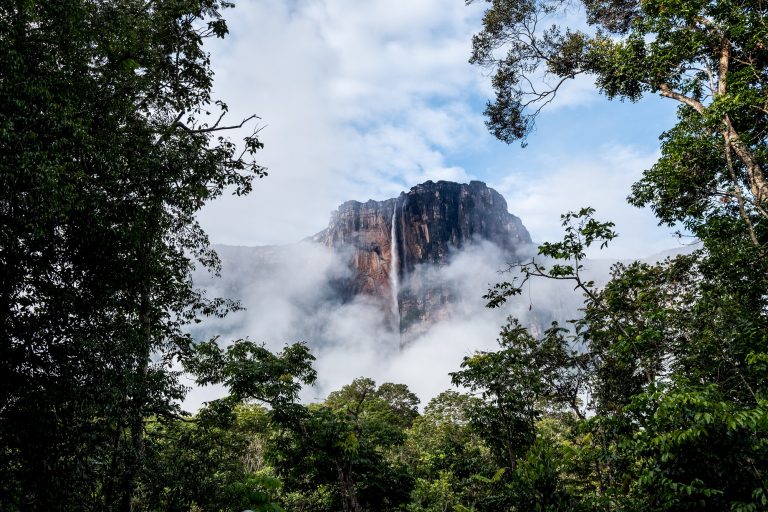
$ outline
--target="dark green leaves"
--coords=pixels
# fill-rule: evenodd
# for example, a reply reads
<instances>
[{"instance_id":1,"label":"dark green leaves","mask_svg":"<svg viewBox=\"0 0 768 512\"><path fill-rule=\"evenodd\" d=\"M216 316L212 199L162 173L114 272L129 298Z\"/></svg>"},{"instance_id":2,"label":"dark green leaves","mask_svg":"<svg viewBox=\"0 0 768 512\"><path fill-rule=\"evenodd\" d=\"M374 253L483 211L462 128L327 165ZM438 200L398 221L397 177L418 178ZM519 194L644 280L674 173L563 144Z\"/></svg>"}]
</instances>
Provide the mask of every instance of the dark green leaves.
<instances>
[{"instance_id":1,"label":"dark green leaves","mask_svg":"<svg viewBox=\"0 0 768 512\"><path fill-rule=\"evenodd\" d=\"M214 384L224 384L236 400L257 400L276 406L295 402L302 385L311 385L316 380L316 373L311 365L314 358L305 344L295 344L287 346L282 352L274 354L261 345L245 340L236 341L225 349L219 348L216 339L195 346L195 355L185 363L185 368L197 377L197 383L201 385Z\"/></svg>"},{"instance_id":2,"label":"dark green leaves","mask_svg":"<svg viewBox=\"0 0 768 512\"><path fill-rule=\"evenodd\" d=\"M204 315L222 315L236 305L223 300L210 300L192 288L190 274L194 261L216 270L217 260L195 218L198 209L229 187L247 193L254 178L264 173L252 157L261 146L255 133L241 145L217 136L231 123L205 123L211 104L212 73L204 39L227 33L218 2L211 0L146 1L134 0L85 1L69 0L60 2L26 1L0 5L0 344L2 372L0 426L0 480L4 481L3 509L128 510L147 448L143 434L145 417L176 415L184 391L173 365L190 353L191 338L184 327Z\"/></svg>"}]
</instances>

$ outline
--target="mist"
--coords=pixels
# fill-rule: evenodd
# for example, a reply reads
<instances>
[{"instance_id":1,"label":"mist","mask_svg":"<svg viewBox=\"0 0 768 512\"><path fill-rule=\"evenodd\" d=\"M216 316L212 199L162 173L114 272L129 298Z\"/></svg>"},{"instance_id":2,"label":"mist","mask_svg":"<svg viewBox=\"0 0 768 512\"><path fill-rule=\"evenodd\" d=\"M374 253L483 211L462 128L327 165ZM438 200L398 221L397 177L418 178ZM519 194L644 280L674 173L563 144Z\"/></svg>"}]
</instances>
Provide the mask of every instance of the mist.
<instances>
[{"instance_id":1,"label":"mist","mask_svg":"<svg viewBox=\"0 0 768 512\"><path fill-rule=\"evenodd\" d=\"M463 358L478 350L493 350L501 327L509 317L515 317L536 332L548 327L553 320L564 322L577 316L582 299L569 282L536 280L525 286L521 295L513 298L501 308L489 309L482 297L494 283L512 278L514 274L502 271L509 267L510 256L488 241L479 241L449 255L448 264L443 266L419 265L402 278L401 296L432 286L440 287L449 299L426 324L415 325L401 336L392 329L390 309L381 307L381 302L361 295L348 302L342 302L334 285L350 273L345 256L313 242L306 241L294 245L254 247L214 246L223 262L220 278L198 271L194 276L195 284L210 296L239 300L244 309L231 313L224 318L206 319L191 332L196 339L205 340L218 335L222 346L240 338L262 343L271 350L279 352L287 343L306 342L316 359L317 383L303 390L301 399L306 402L321 401L332 391L361 376L370 377L379 383L388 382L405 383L426 404L432 397L451 387L449 372L458 370ZM227 394L222 387L193 387L183 405L186 410L196 410L205 402ZM523 260L536 250L531 246L521 248L515 259ZM602 262L595 266L605 281L608 266Z\"/></svg>"}]
</instances>

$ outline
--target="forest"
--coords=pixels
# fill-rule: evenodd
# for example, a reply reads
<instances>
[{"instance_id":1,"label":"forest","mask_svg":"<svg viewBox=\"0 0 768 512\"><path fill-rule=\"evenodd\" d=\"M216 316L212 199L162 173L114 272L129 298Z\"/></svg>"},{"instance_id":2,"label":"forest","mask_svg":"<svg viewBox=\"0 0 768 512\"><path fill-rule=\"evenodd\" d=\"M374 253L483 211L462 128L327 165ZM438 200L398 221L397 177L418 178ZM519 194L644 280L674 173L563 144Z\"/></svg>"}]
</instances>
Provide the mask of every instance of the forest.
<instances>
[{"instance_id":1,"label":"forest","mask_svg":"<svg viewBox=\"0 0 768 512\"><path fill-rule=\"evenodd\" d=\"M629 192L628 203L652 209L658 220L702 242L699 250L658 263L618 263L604 287L583 279L586 252L612 243L615 225L590 207L562 214L563 239L541 243L538 258L517 264L480 299L496 309L536 280L567 280L584 295L580 317L534 334L514 317L499 328L498 349L467 355L450 375L454 387L424 404L406 385L360 377L313 404L299 400L300 392L318 379L309 345L292 342L277 353L252 340L194 339L189 327L242 307L230 298L208 297L191 283L195 267L217 271L221 264L196 216L203 206L223 194L247 195L267 173L257 158L262 146L256 116L232 119L227 104L213 94L213 71L206 41L229 36L225 16L237 16L233 3L217 0L3 0L0 4L0 511L402 511L406 512L591 511L768 511L768 5L761 0L580 0L481 0L485 11L472 42L471 62L486 69L495 94L485 111L489 131L504 143L524 143L535 134L535 121L569 79L586 74L606 99L640 102L654 94L678 105L676 123L660 134L660 156ZM228 393L191 414L179 405L188 390L181 375L193 375L196 385L223 385ZM540 24L544 16L577 7L583 10L589 28Z\"/></svg>"}]
</instances>

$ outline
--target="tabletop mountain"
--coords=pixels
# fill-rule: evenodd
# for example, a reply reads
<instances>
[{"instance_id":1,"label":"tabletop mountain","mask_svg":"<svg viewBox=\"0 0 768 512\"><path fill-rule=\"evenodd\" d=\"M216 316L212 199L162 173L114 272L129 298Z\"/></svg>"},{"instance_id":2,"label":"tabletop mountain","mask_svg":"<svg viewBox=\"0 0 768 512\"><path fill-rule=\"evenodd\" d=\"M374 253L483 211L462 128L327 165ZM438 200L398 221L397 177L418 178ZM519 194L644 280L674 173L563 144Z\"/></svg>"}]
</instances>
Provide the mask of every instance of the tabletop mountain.
<instances>
[{"instance_id":1,"label":"tabletop mountain","mask_svg":"<svg viewBox=\"0 0 768 512\"><path fill-rule=\"evenodd\" d=\"M204 324L207 331L232 336L252 336L267 340L303 339L317 347L338 344L340 339L356 340L367 345L389 343L407 345L442 321L473 317L485 309L482 297L489 284L498 280L497 270L529 253L532 247L530 235L519 218L507 212L507 203L499 193L478 181L462 184L444 181L427 181L394 198L378 201L346 201L332 215L327 228L297 244L255 247L215 246L222 261L221 278L197 274L194 281L211 295L238 299L246 309L223 320ZM549 323L551 314L547 317L539 323Z\"/></svg>"},{"instance_id":2,"label":"tabletop mountain","mask_svg":"<svg viewBox=\"0 0 768 512\"><path fill-rule=\"evenodd\" d=\"M509 213L505 199L497 192L478 181L462 184L445 181L427 181L394 198L381 201L346 201L333 214L328 228L314 236L312 240L327 246L347 260L351 273L336 284L344 300L351 300L362 293L389 309L393 327L403 333L416 333L434 321L450 316L455 297L454 288L430 278L430 269L447 265L452 257L461 250L484 241L494 244L507 255L509 260L515 259L517 251L532 244L530 236L519 218Z\"/></svg>"}]
</instances>

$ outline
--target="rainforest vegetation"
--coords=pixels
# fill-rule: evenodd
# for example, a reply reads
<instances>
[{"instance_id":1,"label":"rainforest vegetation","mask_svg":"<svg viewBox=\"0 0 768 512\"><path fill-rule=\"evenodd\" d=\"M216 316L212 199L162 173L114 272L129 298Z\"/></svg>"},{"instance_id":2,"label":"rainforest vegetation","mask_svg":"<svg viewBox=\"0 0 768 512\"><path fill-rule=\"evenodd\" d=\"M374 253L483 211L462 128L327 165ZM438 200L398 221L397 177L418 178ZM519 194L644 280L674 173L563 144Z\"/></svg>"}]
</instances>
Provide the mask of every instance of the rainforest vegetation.
<instances>
[{"instance_id":1,"label":"rainforest vegetation","mask_svg":"<svg viewBox=\"0 0 768 512\"><path fill-rule=\"evenodd\" d=\"M702 242L700 250L657 264L615 264L610 282L599 288L581 278L586 249L610 244L616 233L589 208L562 215L563 240L541 244L540 259L524 262L484 297L490 307L500 307L532 279L568 280L584 294L582 317L534 336L514 318L500 328L497 350L467 356L450 376L456 386L424 404L404 385L358 378L318 403L300 403L299 391L317 379L308 346L293 343L277 354L252 341L193 340L188 327L206 316L222 316L239 305L195 290L189 275L196 264L216 270L219 262L194 216L204 204L229 190L245 195L265 172L254 158L261 146L254 118L229 120L226 104L212 97L212 72L204 41L227 35L226 2L215 0L12 0L0 5L0 510L343 511L768 511L768 133L768 6L761 0L581 0L590 30L545 25L540 21L574 5L558 0L489 0L470 60L491 70L496 97L486 108L489 130L505 142L526 141L539 114L569 79L586 74L606 97L636 101L654 93L678 103L677 123L661 135L661 156L630 192L629 203L652 208L661 223L675 226ZM229 393L191 415L180 410L182 370L202 384L223 384ZM245 140L230 141L228 128L252 126Z\"/></svg>"}]
</instances>

